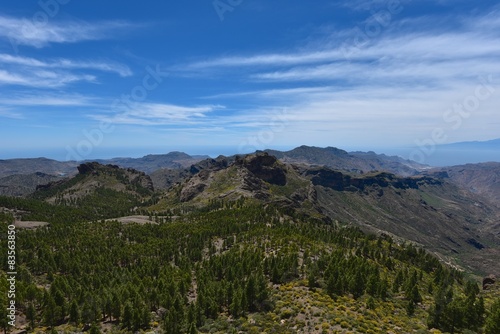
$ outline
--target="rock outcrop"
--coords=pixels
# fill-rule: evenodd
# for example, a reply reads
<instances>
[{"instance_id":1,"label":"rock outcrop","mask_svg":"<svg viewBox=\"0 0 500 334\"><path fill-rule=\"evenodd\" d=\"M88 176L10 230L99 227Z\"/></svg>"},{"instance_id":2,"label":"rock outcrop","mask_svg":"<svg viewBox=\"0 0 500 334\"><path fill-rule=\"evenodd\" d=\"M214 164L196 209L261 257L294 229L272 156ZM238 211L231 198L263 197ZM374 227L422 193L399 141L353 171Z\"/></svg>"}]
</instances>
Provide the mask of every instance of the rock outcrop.
<instances>
[{"instance_id":1,"label":"rock outcrop","mask_svg":"<svg viewBox=\"0 0 500 334\"><path fill-rule=\"evenodd\" d=\"M376 185L382 188L385 188L391 186L398 189L417 189L422 185L426 184L433 185L438 185L442 183L442 181L428 176L414 177L399 177L393 174L383 172L370 175L365 175L361 177L354 177L344 173L326 168L317 168L313 169L305 170L305 176L310 178L314 185L319 185L339 191L354 191L363 190L367 187Z\"/></svg>"},{"instance_id":2,"label":"rock outcrop","mask_svg":"<svg viewBox=\"0 0 500 334\"><path fill-rule=\"evenodd\" d=\"M254 175L260 179L268 183L281 186L285 185L287 181L286 174L286 170L276 157L270 155L266 152L263 152L253 155L246 156L245 158L236 158L235 165L244 167L248 170Z\"/></svg>"},{"instance_id":3,"label":"rock outcrop","mask_svg":"<svg viewBox=\"0 0 500 334\"><path fill-rule=\"evenodd\" d=\"M496 280L497 280L495 275L490 275L484 278L483 277L483 281L482 286L483 286L483 290L487 290L491 288L492 286L496 284Z\"/></svg>"}]
</instances>

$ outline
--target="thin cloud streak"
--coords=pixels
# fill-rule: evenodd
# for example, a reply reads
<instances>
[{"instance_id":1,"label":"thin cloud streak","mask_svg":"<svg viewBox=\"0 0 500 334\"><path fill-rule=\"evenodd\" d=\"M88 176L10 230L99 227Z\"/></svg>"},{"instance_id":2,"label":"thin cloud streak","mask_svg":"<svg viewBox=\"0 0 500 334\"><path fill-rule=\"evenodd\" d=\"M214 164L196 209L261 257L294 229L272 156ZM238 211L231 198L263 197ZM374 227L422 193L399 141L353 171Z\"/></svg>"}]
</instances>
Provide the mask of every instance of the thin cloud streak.
<instances>
[{"instance_id":1,"label":"thin cloud streak","mask_svg":"<svg viewBox=\"0 0 500 334\"><path fill-rule=\"evenodd\" d=\"M12 119L16 119L18 120L25 119L24 115L23 115L20 113L14 112L8 109L0 108L0 117Z\"/></svg>"},{"instance_id":2,"label":"thin cloud streak","mask_svg":"<svg viewBox=\"0 0 500 334\"><path fill-rule=\"evenodd\" d=\"M91 61L76 61L68 59L58 59L47 61L43 61L33 58L19 56L15 56L7 54L0 54L0 63L18 65L30 67L41 68L71 69L86 69L97 70L107 72L113 72L118 74L123 77L131 76L133 74L129 67L125 65L113 62Z\"/></svg>"},{"instance_id":3,"label":"thin cloud streak","mask_svg":"<svg viewBox=\"0 0 500 334\"><path fill-rule=\"evenodd\" d=\"M462 27L453 32L432 30L416 33L409 33L405 30L412 30L416 25L420 27L433 20L430 16L411 21L407 20L402 23L396 24L397 28L388 28L379 38L369 39L362 45L344 45L346 36L350 35L347 31L334 33L332 37L320 44L332 45L330 48L277 54L260 54L248 56L228 56L191 63L178 68L182 71L192 71L212 69L220 69L236 67L246 67L260 71L264 67L272 67L281 68L289 66L338 64L340 66L349 66L351 61L368 62L378 60L382 58L395 59L439 61L465 59L475 59L479 57L500 57L500 35L497 28L485 33L484 26L500 28L500 20L491 14L480 17L473 17L461 23ZM344 36L340 40L335 36Z\"/></svg>"},{"instance_id":4,"label":"thin cloud streak","mask_svg":"<svg viewBox=\"0 0 500 334\"><path fill-rule=\"evenodd\" d=\"M116 124L150 126L173 125L177 125L201 123L209 113L223 109L224 107L216 105L189 107L170 104L152 103L139 103L132 108L122 107L123 110L112 115L94 114L88 116L99 121L104 121Z\"/></svg>"},{"instance_id":5,"label":"thin cloud streak","mask_svg":"<svg viewBox=\"0 0 500 334\"><path fill-rule=\"evenodd\" d=\"M114 21L96 22L90 23L81 21L55 22L50 21L44 24L37 24L25 18L16 18L5 16L0 16L0 38L3 38L14 44L23 45L39 48L45 47L53 43L74 43L84 41L106 39L121 31L128 30L135 26L127 22Z\"/></svg>"},{"instance_id":6,"label":"thin cloud streak","mask_svg":"<svg viewBox=\"0 0 500 334\"><path fill-rule=\"evenodd\" d=\"M3 70L0 70L0 85L8 85L10 86L15 85L48 89L63 87L71 83L82 81L94 83L96 82L96 76L84 74L82 75L73 74L65 71L56 71L38 70L19 72L11 72Z\"/></svg>"},{"instance_id":7,"label":"thin cloud streak","mask_svg":"<svg viewBox=\"0 0 500 334\"><path fill-rule=\"evenodd\" d=\"M88 97L77 94L69 94L49 95L46 94L42 95L37 95L37 92L32 92L28 95L19 95L8 98L0 98L0 105L12 107L38 107L42 106L61 107L73 106L74 107L92 107L101 106L102 102L98 104L98 99L93 97Z\"/></svg>"}]
</instances>

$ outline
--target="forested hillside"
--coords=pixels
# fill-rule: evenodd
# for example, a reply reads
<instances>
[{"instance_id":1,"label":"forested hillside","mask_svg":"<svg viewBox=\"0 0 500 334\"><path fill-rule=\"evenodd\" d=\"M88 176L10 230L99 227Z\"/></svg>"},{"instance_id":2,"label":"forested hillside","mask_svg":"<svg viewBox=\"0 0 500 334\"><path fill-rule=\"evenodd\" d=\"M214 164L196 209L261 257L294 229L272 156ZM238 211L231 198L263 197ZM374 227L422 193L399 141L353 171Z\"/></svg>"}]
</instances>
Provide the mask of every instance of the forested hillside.
<instances>
[{"instance_id":1,"label":"forested hillside","mask_svg":"<svg viewBox=\"0 0 500 334\"><path fill-rule=\"evenodd\" d=\"M459 332L463 329L477 330L495 323L499 306L492 307L496 311L488 313L496 291L479 292L478 283L468 282L463 274L442 264L435 258L410 244L398 244L386 236L367 235L356 229L298 214L291 210L271 205L264 207L252 201L242 199L233 202L213 201L203 208L192 211L175 209L153 218L151 224L122 224L115 221L86 221L71 215L67 207L39 204L37 218L51 221L50 227L17 231L18 266L16 304L19 313L17 321L28 329L47 332L87 330L92 333L103 331L126 332L155 329L170 333L230 333L234 332L315 333L406 333L417 331L426 334L430 328ZM33 202L3 198L1 207L35 208ZM3 213L1 229L6 230L9 215ZM5 298L7 285L3 283L1 297ZM6 252L2 251L0 260L6 264ZM2 250L6 246L2 238Z\"/></svg>"}]
</instances>

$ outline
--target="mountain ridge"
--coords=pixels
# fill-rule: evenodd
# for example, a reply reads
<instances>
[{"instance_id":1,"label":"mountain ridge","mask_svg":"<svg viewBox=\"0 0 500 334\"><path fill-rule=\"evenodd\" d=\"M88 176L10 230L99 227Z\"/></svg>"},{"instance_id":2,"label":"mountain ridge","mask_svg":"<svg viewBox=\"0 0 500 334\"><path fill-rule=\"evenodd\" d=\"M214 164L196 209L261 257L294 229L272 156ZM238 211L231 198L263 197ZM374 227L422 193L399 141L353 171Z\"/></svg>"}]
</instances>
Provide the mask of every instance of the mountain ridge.
<instances>
[{"instance_id":1,"label":"mountain ridge","mask_svg":"<svg viewBox=\"0 0 500 334\"><path fill-rule=\"evenodd\" d=\"M343 172L326 167L311 167L286 163L264 151L223 163L221 158L213 166L186 175L182 181L175 183L152 209L161 211L168 207L191 205L201 207L214 200L236 201L242 197L266 203L276 203L315 217L322 216L332 221L338 220L359 226L368 231L388 234L418 243L448 258L453 258L467 269L485 274L491 270L500 274L500 267L493 259L500 254L500 237L495 214L498 209L485 202L482 198L463 189L445 179L424 175L403 177L384 172L376 172L361 174Z\"/></svg>"}]
</instances>

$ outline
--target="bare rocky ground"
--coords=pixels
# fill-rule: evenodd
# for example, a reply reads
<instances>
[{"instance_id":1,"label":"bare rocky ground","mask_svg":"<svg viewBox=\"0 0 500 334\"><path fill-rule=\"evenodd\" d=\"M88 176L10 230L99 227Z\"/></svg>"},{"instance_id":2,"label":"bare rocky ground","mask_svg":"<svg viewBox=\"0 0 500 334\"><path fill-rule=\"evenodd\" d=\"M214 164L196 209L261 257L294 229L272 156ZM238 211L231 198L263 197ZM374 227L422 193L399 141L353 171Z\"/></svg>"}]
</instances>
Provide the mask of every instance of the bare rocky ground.
<instances>
[{"instance_id":1,"label":"bare rocky ground","mask_svg":"<svg viewBox=\"0 0 500 334\"><path fill-rule=\"evenodd\" d=\"M106 220L109 221L116 221L120 222L124 224L137 223L142 225L145 224L157 224L154 220L150 220L148 216L136 215L132 215L134 216L128 216L110 219Z\"/></svg>"},{"instance_id":2,"label":"bare rocky ground","mask_svg":"<svg viewBox=\"0 0 500 334\"><path fill-rule=\"evenodd\" d=\"M39 227L51 225L47 222L37 221L15 221L14 225L18 228L30 229L34 229Z\"/></svg>"},{"instance_id":3,"label":"bare rocky ground","mask_svg":"<svg viewBox=\"0 0 500 334\"><path fill-rule=\"evenodd\" d=\"M135 223L143 225L146 224L157 224L162 221L168 218L167 216L161 216L153 217L142 215L134 215L130 216L127 216L109 219L105 220L108 221L117 221L122 223L125 224ZM177 217L173 216L175 217L169 217L173 219Z\"/></svg>"}]
</instances>

